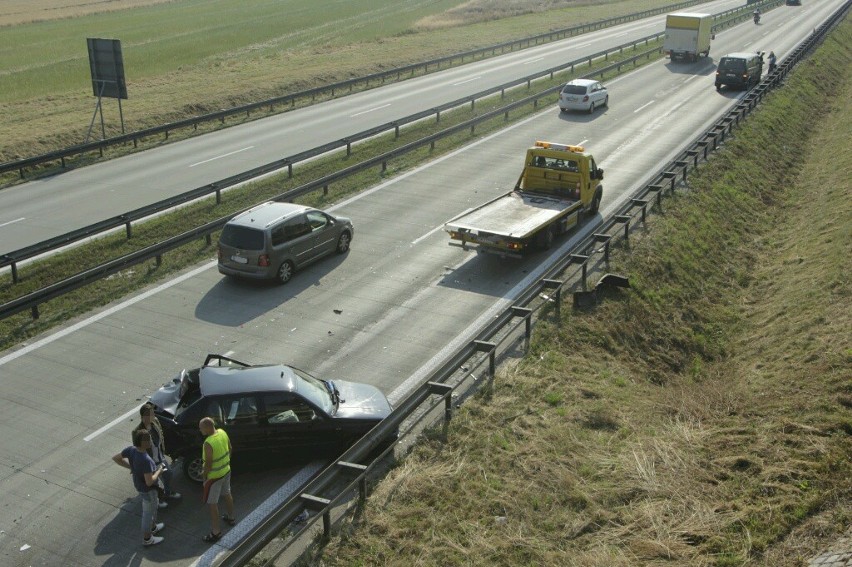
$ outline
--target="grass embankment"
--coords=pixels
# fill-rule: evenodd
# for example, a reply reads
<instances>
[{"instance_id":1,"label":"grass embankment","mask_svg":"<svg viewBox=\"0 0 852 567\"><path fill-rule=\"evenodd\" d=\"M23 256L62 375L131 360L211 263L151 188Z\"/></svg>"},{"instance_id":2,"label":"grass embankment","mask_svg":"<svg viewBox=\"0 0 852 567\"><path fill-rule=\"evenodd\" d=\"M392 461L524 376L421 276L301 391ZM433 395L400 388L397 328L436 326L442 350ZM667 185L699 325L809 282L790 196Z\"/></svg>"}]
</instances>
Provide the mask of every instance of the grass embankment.
<instances>
[{"instance_id":1,"label":"grass embankment","mask_svg":"<svg viewBox=\"0 0 852 567\"><path fill-rule=\"evenodd\" d=\"M94 109L85 37L120 38L130 98L122 106L127 131L133 131L433 58L605 18L672 4L673 0L638 0L577 2L557 1L533 5L525 0L441 0L429 3L418 0L365 0L339 3L329 12L326 4L307 0L292 0L284 11L278 2L247 3L241 0L208 0L160 3L152 6L11 26L0 29L8 45L15 45L15 50L0 51L0 126L0 163L32 156L84 142ZM103 102L108 137L121 133L117 102L107 99ZM21 5L21 9L32 7L34 19L41 16L38 6L55 4L54 0L39 0ZM172 134L170 140L194 134L190 129ZM448 12L444 12L463 3L467 9ZM15 176L4 176L3 182L15 183ZM26 15L18 14L18 21L27 21ZM94 136L100 137L98 119Z\"/></svg>"},{"instance_id":2,"label":"grass embankment","mask_svg":"<svg viewBox=\"0 0 852 567\"><path fill-rule=\"evenodd\" d=\"M311 161L296 167L294 178L288 179L285 173L223 193L221 205L216 205L212 197L143 223L134 224L132 238L128 239L120 232L18 268L20 283L12 284L9 274L0 279L0 304L11 301L86 270L180 234L191 227L200 226L276 196L305 183L465 121L554 86L571 78L658 47L657 43L618 55L575 68L573 73L558 73L553 78L536 81L529 89L522 87L478 102L472 111L468 105L441 114L441 121L427 120L403 129L397 140L392 133L358 144L348 158L343 151L336 155ZM200 240L164 254L162 264L158 266L152 261L129 268L117 274L55 299L41 307L39 320L32 320L28 311L0 321L0 351L124 295L151 284L187 267L212 258L217 251ZM384 178L406 170L505 126L505 117L501 115L477 126L473 134L467 129L439 141L433 151L428 147L412 152L389 163L387 172L382 173L378 166L331 185L325 197L319 192L294 200L312 206L323 207L379 182ZM521 120L539 110L530 104L511 112L509 121ZM644 65L660 56L640 59L637 65ZM604 80L615 75L615 71L603 76ZM624 71L632 70L634 66L629 64Z\"/></svg>"},{"instance_id":3,"label":"grass embankment","mask_svg":"<svg viewBox=\"0 0 852 567\"><path fill-rule=\"evenodd\" d=\"M540 321L528 356L499 370L492 396L477 396L456 412L446 440L427 439L378 484L355 523L345 525L315 561L327 565L551 565L594 567L650 565L802 565L852 522L852 363L850 291L852 268L851 154L848 126L852 121L852 22L847 21L789 79L786 87L771 94L722 151L690 179L690 194L666 201L665 215L653 217L649 231L631 239L631 254L615 254L611 271L629 274L633 288L610 293L594 310L564 311L561 329Z\"/></svg>"}]
</instances>

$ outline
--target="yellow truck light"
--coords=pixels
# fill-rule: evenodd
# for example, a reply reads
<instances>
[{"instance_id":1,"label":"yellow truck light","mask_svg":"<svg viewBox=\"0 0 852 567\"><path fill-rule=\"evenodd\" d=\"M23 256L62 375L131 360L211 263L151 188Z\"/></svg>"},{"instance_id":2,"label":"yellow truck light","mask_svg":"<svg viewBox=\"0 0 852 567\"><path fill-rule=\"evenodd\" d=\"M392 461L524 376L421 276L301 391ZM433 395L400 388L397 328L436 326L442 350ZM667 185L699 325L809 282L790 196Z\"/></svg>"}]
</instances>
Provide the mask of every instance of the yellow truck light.
<instances>
[{"instance_id":1,"label":"yellow truck light","mask_svg":"<svg viewBox=\"0 0 852 567\"><path fill-rule=\"evenodd\" d=\"M536 141L534 146L546 149L550 149L562 151L569 151L577 153L583 153L585 149L583 146L573 145L558 144L550 142L542 141Z\"/></svg>"}]
</instances>

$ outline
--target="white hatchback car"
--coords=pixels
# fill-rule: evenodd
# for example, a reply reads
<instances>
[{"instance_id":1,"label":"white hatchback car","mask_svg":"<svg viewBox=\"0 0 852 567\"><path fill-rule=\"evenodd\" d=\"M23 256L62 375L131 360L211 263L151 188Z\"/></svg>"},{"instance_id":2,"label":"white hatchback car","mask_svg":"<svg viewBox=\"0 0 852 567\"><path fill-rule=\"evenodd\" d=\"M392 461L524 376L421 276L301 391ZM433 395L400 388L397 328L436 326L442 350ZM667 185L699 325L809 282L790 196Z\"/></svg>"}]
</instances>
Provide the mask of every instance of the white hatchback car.
<instances>
[{"instance_id":1,"label":"white hatchback car","mask_svg":"<svg viewBox=\"0 0 852 567\"><path fill-rule=\"evenodd\" d=\"M608 92L605 86L597 81L586 79L576 79L567 83L562 89L560 93L559 106L562 112L570 110L583 110L590 113L594 112L595 108L608 105Z\"/></svg>"}]
</instances>

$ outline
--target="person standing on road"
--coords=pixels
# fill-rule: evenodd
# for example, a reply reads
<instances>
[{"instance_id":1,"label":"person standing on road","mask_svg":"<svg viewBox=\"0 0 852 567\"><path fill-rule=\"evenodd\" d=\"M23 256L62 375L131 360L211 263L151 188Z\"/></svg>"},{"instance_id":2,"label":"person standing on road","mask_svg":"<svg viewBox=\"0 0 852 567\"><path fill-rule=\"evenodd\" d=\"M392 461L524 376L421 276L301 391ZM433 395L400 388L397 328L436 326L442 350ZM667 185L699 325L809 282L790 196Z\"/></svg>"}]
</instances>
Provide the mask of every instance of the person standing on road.
<instances>
[{"instance_id":1,"label":"person standing on road","mask_svg":"<svg viewBox=\"0 0 852 567\"><path fill-rule=\"evenodd\" d=\"M158 419L154 413L154 405L148 401L140 407L140 423L135 430L145 430L150 434L151 440L151 448L147 451L156 465L163 464L163 470L160 478L162 479L164 492L162 496L167 499L173 500L177 500L181 498L181 494L172 489L172 477L173 471L168 465L165 449L164 438L162 427ZM167 508L168 504L162 499L159 503L159 509Z\"/></svg>"},{"instance_id":2,"label":"person standing on road","mask_svg":"<svg viewBox=\"0 0 852 567\"><path fill-rule=\"evenodd\" d=\"M155 545L162 542L164 538L154 535L164 528L164 524L155 522L158 506L158 492L156 487L163 470L163 465L157 466L148 453L151 446L151 436L146 430L134 430L132 434L133 438L133 444L112 457L115 463L130 470L135 488L139 493L142 499L142 515L141 526L143 538L143 545L148 546Z\"/></svg>"},{"instance_id":3,"label":"person standing on road","mask_svg":"<svg viewBox=\"0 0 852 567\"><path fill-rule=\"evenodd\" d=\"M204 488L203 495L203 501L207 503L210 515L211 530L202 540L209 543L218 541L221 537L218 503L220 496L224 497L227 513L221 517L225 522L232 526L236 524L234 513L234 504L230 484L230 458L232 447L227 434L223 429L217 429L212 418L206 417L199 421L200 432L206 437L202 448Z\"/></svg>"}]
</instances>

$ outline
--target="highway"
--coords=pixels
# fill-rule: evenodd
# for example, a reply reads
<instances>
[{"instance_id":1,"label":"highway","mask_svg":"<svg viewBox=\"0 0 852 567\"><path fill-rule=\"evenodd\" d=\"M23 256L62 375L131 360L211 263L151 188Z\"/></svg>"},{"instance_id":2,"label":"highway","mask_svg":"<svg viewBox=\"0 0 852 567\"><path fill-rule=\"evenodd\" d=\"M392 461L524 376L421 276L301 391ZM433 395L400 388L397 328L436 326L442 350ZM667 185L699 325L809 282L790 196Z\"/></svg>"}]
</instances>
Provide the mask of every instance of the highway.
<instances>
[{"instance_id":1,"label":"highway","mask_svg":"<svg viewBox=\"0 0 852 567\"><path fill-rule=\"evenodd\" d=\"M10 252L230 176L371 128L578 58L664 30L665 15L661 15L477 62L229 128L202 136L0 190L0 254ZM715 13L738 6L741 2L726 0L701 5L700 9Z\"/></svg>"},{"instance_id":2,"label":"highway","mask_svg":"<svg viewBox=\"0 0 852 567\"><path fill-rule=\"evenodd\" d=\"M247 362L285 361L324 377L364 381L377 385L396 403L447 355L540 273L550 254L541 253L519 261L477 255L449 246L441 227L448 219L505 191L517 178L525 149L537 139L585 145L606 171L602 209L604 216L691 139L745 94L714 91L715 60L725 52L773 49L780 59L842 3L838 0L798 7L783 7L765 13L760 26L747 22L717 34L709 60L687 65L659 61L608 82L610 106L593 114L560 114L555 104L518 123L337 204L332 211L352 218L357 232L350 252L301 271L285 287L228 281L217 273L214 259L13 350L0 353L0 457L0 565L190 565L212 549L200 539L209 530L197 487L179 479L184 501L163 512L165 543L152 548L140 547L139 507L128 473L109 459L127 445L140 401L183 368L198 365L208 352L228 353ZM239 471L233 480L239 523L219 544L227 546L259 520L252 511L286 496L293 475L311 474L296 463L281 463L271 471ZM555 256L597 224L593 218L551 252Z\"/></svg>"}]
</instances>

